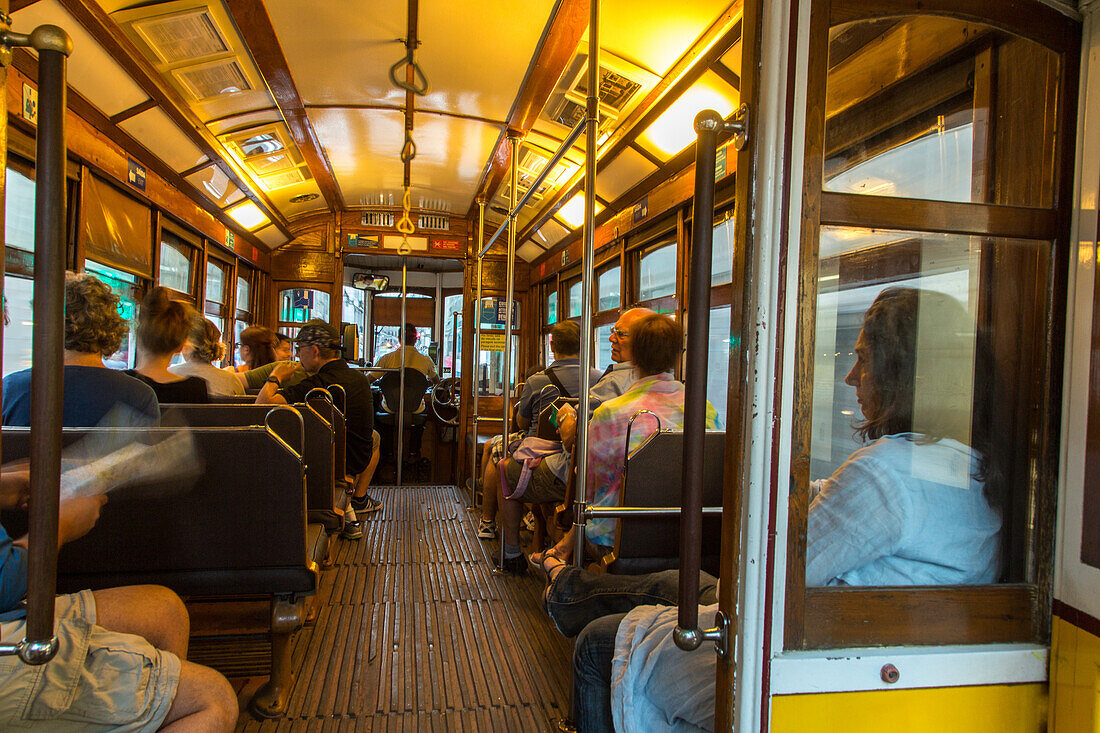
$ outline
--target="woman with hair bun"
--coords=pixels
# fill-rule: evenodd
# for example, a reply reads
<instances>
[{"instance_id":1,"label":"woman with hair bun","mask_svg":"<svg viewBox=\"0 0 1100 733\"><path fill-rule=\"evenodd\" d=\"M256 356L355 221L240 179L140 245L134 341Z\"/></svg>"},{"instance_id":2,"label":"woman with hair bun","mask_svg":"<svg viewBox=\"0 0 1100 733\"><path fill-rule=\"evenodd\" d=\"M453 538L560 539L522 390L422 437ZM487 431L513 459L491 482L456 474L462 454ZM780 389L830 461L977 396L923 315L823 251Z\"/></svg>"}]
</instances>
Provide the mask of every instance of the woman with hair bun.
<instances>
[{"instance_id":1,"label":"woman with hair bun","mask_svg":"<svg viewBox=\"0 0 1100 733\"><path fill-rule=\"evenodd\" d=\"M277 360L275 350L278 343L278 339L275 333L266 327L258 326L250 326L242 331L239 337L239 354L241 363L234 367L226 368L230 371L243 372L265 366Z\"/></svg>"},{"instance_id":2,"label":"woman with hair bun","mask_svg":"<svg viewBox=\"0 0 1100 733\"><path fill-rule=\"evenodd\" d=\"M171 299L166 288L158 286L152 289L143 301L138 315L136 331L137 343L137 368L126 372L149 385L156 392L159 403L205 403L209 401L206 382L197 377L189 376L182 377L169 371L168 367L174 357L180 353L192 330L197 315L191 306Z\"/></svg>"},{"instance_id":3,"label":"woman with hair bun","mask_svg":"<svg viewBox=\"0 0 1100 733\"><path fill-rule=\"evenodd\" d=\"M203 318L196 321L183 348L184 363L168 367L171 373L182 376L198 377L206 383L209 395L221 396L244 395L245 391L238 378L229 372L214 366L212 362L223 359L225 351L225 344L221 342L221 333L215 324L209 319Z\"/></svg>"}]
</instances>

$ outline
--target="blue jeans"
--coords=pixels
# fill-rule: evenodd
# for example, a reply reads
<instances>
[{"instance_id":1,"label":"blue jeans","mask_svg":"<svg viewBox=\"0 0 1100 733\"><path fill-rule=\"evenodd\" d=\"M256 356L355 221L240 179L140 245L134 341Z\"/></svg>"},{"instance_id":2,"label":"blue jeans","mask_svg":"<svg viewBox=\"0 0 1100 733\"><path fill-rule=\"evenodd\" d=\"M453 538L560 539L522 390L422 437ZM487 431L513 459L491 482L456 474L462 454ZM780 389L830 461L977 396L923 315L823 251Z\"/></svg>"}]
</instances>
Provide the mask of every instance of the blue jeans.
<instances>
[{"instance_id":1,"label":"blue jeans","mask_svg":"<svg viewBox=\"0 0 1100 733\"><path fill-rule=\"evenodd\" d=\"M624 614L639 605L678 605L679 574L677 569L642 575L596 575L577 567L568 566L559 571L551 586L546 605L547 611L559 631L567 637L575 636L595 619L614 614ZM700 572L698 605L708 605L716 602L717 579L704 572Z\"/></svg>"},{"instance_id":2,"label":"blue jeans","mask_svg":"<svg viewBox=\"0 0 1100 733\"><path fill-rule=\"evenodd\" d=\"M573 719L579 733L600 733L613 731L610 690L615 641L618 627L625 614L616 614L599 618L586 625L577 640L573 660Z\"/></svg>"}]
</instances>

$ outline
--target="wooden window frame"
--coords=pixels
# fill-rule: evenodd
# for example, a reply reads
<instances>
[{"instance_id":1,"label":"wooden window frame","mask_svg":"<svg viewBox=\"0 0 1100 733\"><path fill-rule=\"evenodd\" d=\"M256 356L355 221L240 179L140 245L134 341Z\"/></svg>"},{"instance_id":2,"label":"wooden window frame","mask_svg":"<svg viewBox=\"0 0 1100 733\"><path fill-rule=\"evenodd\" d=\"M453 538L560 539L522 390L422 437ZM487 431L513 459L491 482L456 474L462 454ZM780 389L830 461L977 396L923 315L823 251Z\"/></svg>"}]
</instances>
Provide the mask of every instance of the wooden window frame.
<instances>
[{"instance_id":1,"label":"wooden window frame","mask_svg":"<svg viewBox=\"0 0 1100 733\"><path fill-rule=\"evenodd\" d=\"M1040 2L1027 3L1026 11L987 6L980 0L911 0L890 3L861 0L814 0L811 10L804 181L797 303L804 304L796 315L795 395L788 522L784 647L789 650L891 645L931 645L1012 642L1045 642L1049 636L1053 564L1052 541L1058 470L1058 449L1067 285L1070 260L1070 225L1081 26ZM1048 241L1051 249L1045 358L1046 386L1035 491L1043 526L1038 529L1036 543L1040 558L1033 583L925 588L806 588L805 564L813 384L813 343L815 332L818 269L817 250L820 227L830 225L869 227ZM983 23L1035 42L1059 55L1061 75L1056 91L1058 115L1052 191L1053 207L1042 209L978 203L952 203L823 192L824 105L830 27L879 17L917 15L948 16Z\"/></svg>"},{"instance_id":2,"label":"wooden window frame","mask_svg":"<svg viewBox=\"0 0 1100 733\"><path fill-rule=\"evenodd\" d=\"M205 265L204 249L201 238L188 230L182 225L166 217L163 213L158 211L156 216L157 230L154 265L155 285L160 285L161 249L165 244L187 256L189 264L188 292L180 291L165 285L177 300L185 300L193 305L198 303L199 283L205 283L205 268L201 273L201 280L198 270ZM181 242L166 241L165 232ZM181 247L186 247L188 252L182 252Z\"/></svg>"},{"instance_id":3,"label":"wooden window frame","mask_svg":"<svg viewBox=\"0 0 1100 733\"><path fill-rule=\"evenodd\" d=\"M678 318L679 314L682 269L681 256L683 249L677 230L670 230L657 235L629 251L631 265L630 282L633 307L646 307L660 313L672 314ZM640 294L641 259L646 255L671 245L674 249L677 270L674 277L675 288L673 294L642 300Z\"/></svg>"}]
</instances>

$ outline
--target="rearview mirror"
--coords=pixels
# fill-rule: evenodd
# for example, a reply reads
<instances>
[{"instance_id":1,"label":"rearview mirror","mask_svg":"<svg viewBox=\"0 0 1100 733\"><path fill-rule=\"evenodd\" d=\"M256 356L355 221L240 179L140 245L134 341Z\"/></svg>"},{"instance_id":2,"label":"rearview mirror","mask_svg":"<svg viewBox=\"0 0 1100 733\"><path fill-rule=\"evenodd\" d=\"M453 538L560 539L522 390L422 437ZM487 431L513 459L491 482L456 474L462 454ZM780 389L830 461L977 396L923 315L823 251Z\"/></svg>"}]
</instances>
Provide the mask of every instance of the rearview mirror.
<instances>
[{"instance_id":1,"label":"rearview mirror","mask_svg":"<svg viewBox=\"0 0 1100 733\"><path fill-rule=\"evenodd\" d=\"M387 290L389 283L389 277L385 275L379 275L364 273L356 273L353 275L352 286L356 289L373 291L377 292Z\"/></svg>"}]
</instances>

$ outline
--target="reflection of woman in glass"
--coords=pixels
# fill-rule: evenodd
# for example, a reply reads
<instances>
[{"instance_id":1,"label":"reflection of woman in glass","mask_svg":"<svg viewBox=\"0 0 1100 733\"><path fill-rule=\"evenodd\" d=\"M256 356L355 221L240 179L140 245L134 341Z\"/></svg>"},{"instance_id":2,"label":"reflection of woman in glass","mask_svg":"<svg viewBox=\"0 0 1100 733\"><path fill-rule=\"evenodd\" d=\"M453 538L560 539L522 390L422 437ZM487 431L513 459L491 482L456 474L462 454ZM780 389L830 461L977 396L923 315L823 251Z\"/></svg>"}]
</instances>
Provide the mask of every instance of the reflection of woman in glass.
<instances>
[{"instance_id":1,"label":"reflection of woman in glass","mask_svg":"<svg viewBox=\"0 0 1100 733\"><path fill-rule=\"evenodd\" d=\"M997 580L1000 566L999 537L1001 520L987 432L987 399L974 399L975 376L988 376L982 348L975 348L974 329L958 301L934 291L891 288L880 293L866 313L856 345L857 360L844 382L855 388L864 419L856 428L867 444L858 450L829 478L813 483L808 517L807 585L932 585L987 583Z\"/></svg>"}]
</instances>

